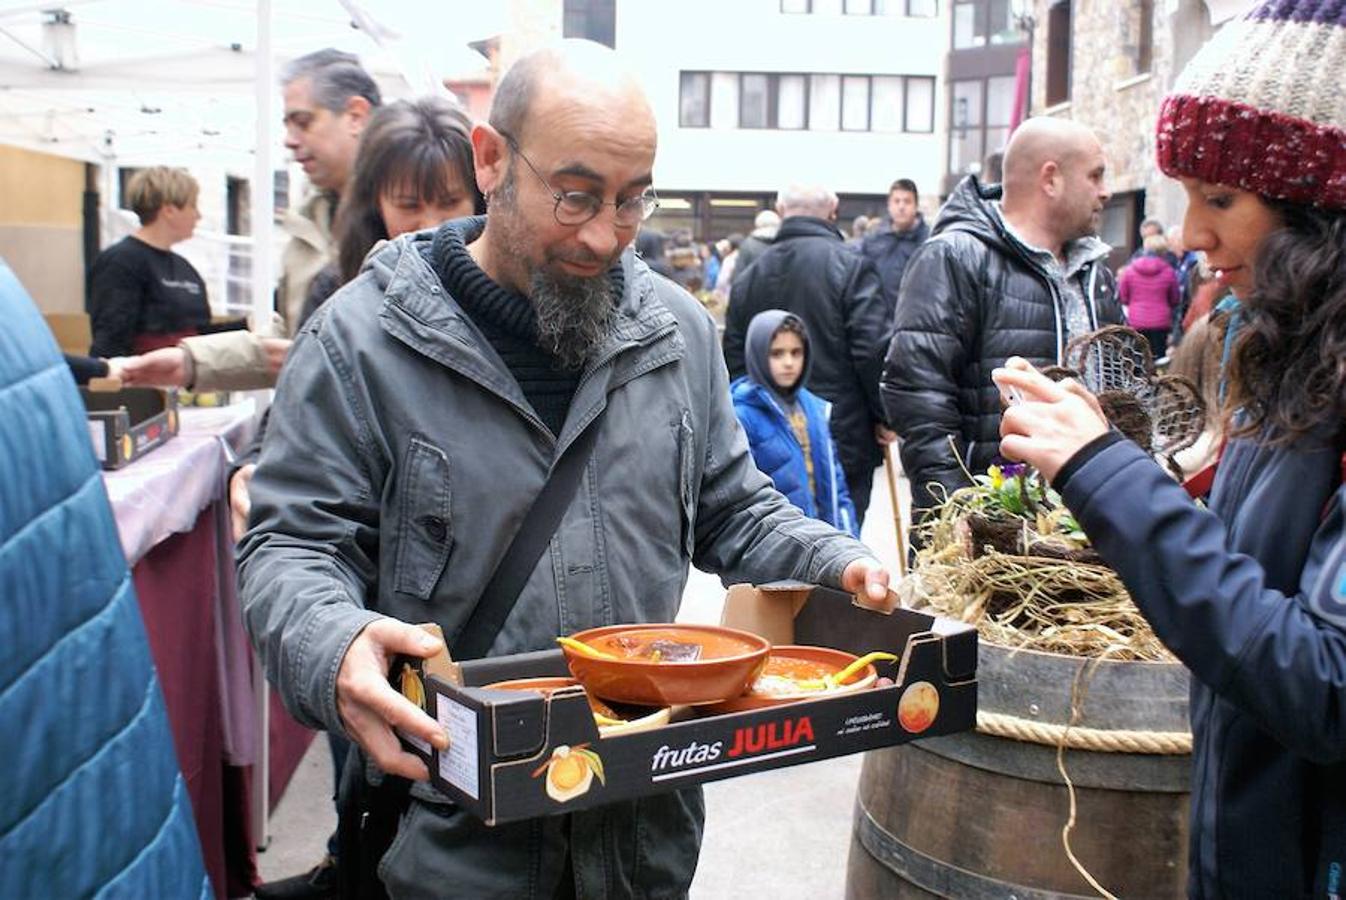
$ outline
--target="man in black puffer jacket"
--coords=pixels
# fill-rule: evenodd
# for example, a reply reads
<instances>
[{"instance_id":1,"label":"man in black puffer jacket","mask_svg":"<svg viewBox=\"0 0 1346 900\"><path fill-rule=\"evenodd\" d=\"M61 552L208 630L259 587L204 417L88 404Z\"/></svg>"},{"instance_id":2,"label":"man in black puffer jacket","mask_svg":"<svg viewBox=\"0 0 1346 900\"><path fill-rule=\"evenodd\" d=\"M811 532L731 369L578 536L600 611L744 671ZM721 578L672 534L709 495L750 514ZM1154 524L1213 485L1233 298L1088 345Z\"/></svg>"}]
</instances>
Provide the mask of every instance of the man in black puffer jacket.
<instances>
[{"instance_id":1,"label":"man in black puffer jacket","mask_svg":"<svg viewBox=\"0 0 1346 900\"><path fill-rule=\"evenodd\" d=\"M846 244L835 226L837 199L833 192L817 186L792 186L778 194L777 205L784 220L771 246L734 281L730 297L723 340L724 352L731 379L745 374L744 349L747 325L756 314L768 309L783 309L803 319L810 338L811 369L806 387L832 404L831 431L859 523L863 521L869 500L874 471L882 459L875 428L884 419L877 389L888 320L878 273L871 261Z\"/></svg>"},{"instance_id":2,"label":"man in black puffer jacket","mask_svg":"<svg viewBox=\"0 0 1346 900\"><path fill-rule=\"evenodd\" d=\"M1067 120L1034 117L1016 131L1004 155L1004 187L983 187L973 175L961 182L943 207L931 236L908 264L894 317L894 331L883 368L881 392L886 417L901 439L901 458L912 487L917 512L935 507L941 496L969 483L964 471L980 474L995 460L999 442L1000 398L989 374L1011 356L1022 356L1037 365L1060 364L1068 341L1102 326L1123 322L1113 278L1105 263L1110 248L1094 236L1108 193L1104 181L1105 161L1100 143L1088 128Z\"/></svg>"}]
</instances>

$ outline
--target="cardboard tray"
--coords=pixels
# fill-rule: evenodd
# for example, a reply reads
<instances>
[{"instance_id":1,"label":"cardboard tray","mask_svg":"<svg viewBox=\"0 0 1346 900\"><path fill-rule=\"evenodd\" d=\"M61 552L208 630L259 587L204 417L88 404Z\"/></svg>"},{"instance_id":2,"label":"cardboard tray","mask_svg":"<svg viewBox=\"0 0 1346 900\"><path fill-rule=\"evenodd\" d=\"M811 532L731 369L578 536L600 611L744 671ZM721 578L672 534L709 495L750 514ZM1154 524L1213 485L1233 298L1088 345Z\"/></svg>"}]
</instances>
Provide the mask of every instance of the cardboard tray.
<instances>
[{"instance_id":1,"label":"cardboard tray","mask_svg":"<svg viewBox=\"0 0 1346 900\"><path fill-rule=\"evenodd\" d=\"M443 657L422 667L426 712L447 729L451 744L442 753L403 737L406 748L426 761L434 786L490 825L591 807L746 774L840 756L971 729L975 725L977 637L973 627L901 608L886 616L854 604L849 594L793 582L760 586L735 585L727 597L723 624L757 632L777 644L815 644L862 654L882 649L900 656L896 664L879 664L880 675L894 679L892 686L743 712L712 716L676 707L673 723L644 731L601 737L581 689L558 692L548 698L526 692L485 690L479 686L513 678L569 674L560 650L453 663ZM402 664L421 662L402 659L392 677L398 685Z\"/></svg>"},{"instance_id":2,"label":"cardboard tray","mask_svg":"<svg viewBox=\"0 0 1346 900\"><path fill-rule=\"evenodd\" d=\"M89 430L95 453L104 471L119 469L169 440L178 433L179 425L175 392L139 387L104 390L81 387L80 392L87 411Z\"/></svg>"}]
</instances>

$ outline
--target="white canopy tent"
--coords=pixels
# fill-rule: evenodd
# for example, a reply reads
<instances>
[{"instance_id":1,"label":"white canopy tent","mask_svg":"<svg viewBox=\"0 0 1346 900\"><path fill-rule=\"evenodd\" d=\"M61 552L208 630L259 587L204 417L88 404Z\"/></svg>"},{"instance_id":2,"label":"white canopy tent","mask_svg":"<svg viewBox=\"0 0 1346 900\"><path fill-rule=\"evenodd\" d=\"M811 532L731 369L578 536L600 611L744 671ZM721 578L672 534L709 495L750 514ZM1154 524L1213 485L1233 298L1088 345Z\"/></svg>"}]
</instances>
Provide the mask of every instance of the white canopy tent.
<instances>
[{"instance_id":1,"label":"white canopy tent","mask_svg":"<svg viewBox=\"0 0 1346 900\"><path fill-rule=\"evenodd\" d=\"M503 2L418 3L411 0L66 0L43 4L25 0L0 0L0 142L102 165L105 234L115 234L116 167L160 164L221 169L253 181L252 197L270 197L272 172L283 159L276 74L286 62L313 50L331 46L357 54L389 98L443 91L442 78L484 70L487 62L467 44L501 30ZM256 315L270 309L274 248L268 216L254 216L251 307Z\"/></svg>"},{"instance_id":2,"label":"white canopy tent","mask_svg":"<svg viewBox=\"0 0 1346 900\"><path fill-rule=\"evenodd\" d=\"M103 169L102 208L105 236L125 234L125 224L115 226L118 166L169 165L220 169L251 180L254 210L269 212L273 173L285 156L281 138L278 74L283 63L324 46L354 52L378 81L386 99L442 91L442 78L481 72L487 63L468 43L501 31L504 0L428 4L409 0L66 0L40 5L27 0L0 0L0 143L96 163ZM269 327L273 305L275 243L272 216L253 214L250 307L260 328ZM253 836L266 844L267 754L262 747L253 784ZM267 735L265 691L257 698L258 735ZM247 242L220 235L220 241ZM264 684L259 671L253 683Z\"/></svg>"}]
</instances>

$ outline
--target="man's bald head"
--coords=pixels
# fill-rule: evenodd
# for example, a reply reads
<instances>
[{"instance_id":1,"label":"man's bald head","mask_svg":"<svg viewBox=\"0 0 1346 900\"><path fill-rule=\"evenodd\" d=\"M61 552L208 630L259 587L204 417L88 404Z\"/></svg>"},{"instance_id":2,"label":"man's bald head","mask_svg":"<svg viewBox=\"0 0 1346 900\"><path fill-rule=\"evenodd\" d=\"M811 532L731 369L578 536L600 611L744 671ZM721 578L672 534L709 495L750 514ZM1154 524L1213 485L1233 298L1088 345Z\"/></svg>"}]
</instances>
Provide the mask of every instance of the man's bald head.
<instances>
[{"instance_id":1,"label":"man's bald head","mask_svg":"<svg viewBox=\"0 0 1346 900\"><path fill-rule=\"evenodd\" d=\"M631 126L655 131L654 116L637 77L610 48L587 40L562 40L527 54L512 65L498 85L488 118L492 127L523 142L530 121L546 108L558 103L575 102L621 108L624 115L635 115Z\"/></svg>"},{"instance_id":2,"label":"man's bald head","mask_svg":"<svg viewBox=\"0 0 1346 900\"><path fill-rule=\"evenodd\" d=\"M1024 188L1032 189L1038 182L1044 166L1053 162L1063 168L1091 151L1100 149L1099 141L1091 129L1075 121L1052 117L1035 117L1027 120L1016 129L1004 153L1003 162L1003 182L1006 195Z\"/></svg>"},{"instance_id":3,"label":"man's bald head","mask_svg":"<svg viewBox=\"0 0 1346 900\"><path fill-rule=\"evenodd\" d=\"M1013 222L1033 220L1043 229L1052 232L1053 243L1058 245L1096 232L1102 208L1109 196L1104 181L1105 163L1102 145L1091 129L1075 121L1051 117L1036 117L1027 120L1016 129L1003 155L1003 203L1006 216Z\"/></svg>"}]
</instances>

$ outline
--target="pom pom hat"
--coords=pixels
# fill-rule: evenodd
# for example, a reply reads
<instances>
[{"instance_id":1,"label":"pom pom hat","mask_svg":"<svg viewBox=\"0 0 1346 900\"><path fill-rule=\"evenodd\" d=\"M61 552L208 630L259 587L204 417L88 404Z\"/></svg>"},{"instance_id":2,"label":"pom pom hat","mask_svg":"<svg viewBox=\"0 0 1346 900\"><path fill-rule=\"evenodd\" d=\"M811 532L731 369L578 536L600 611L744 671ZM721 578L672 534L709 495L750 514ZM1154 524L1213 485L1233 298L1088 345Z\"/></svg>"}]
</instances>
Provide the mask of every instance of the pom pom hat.
<instances>
[{"instance_id":1,"label":"pom pom hat","mask_svg":"<svg viewBox=\"0 0 1346 900\"><path fill-rule=\"evenodd\" d=\"M1242 19L1229 23L1192 59L1161 106L1157 130L1157 162L1162 171L1171 177L1187 177L1255 192L1266 197L1336 209L1346 208L1346 0L1269 0L1258 5Z\"/></svg>"}]
</instances>

